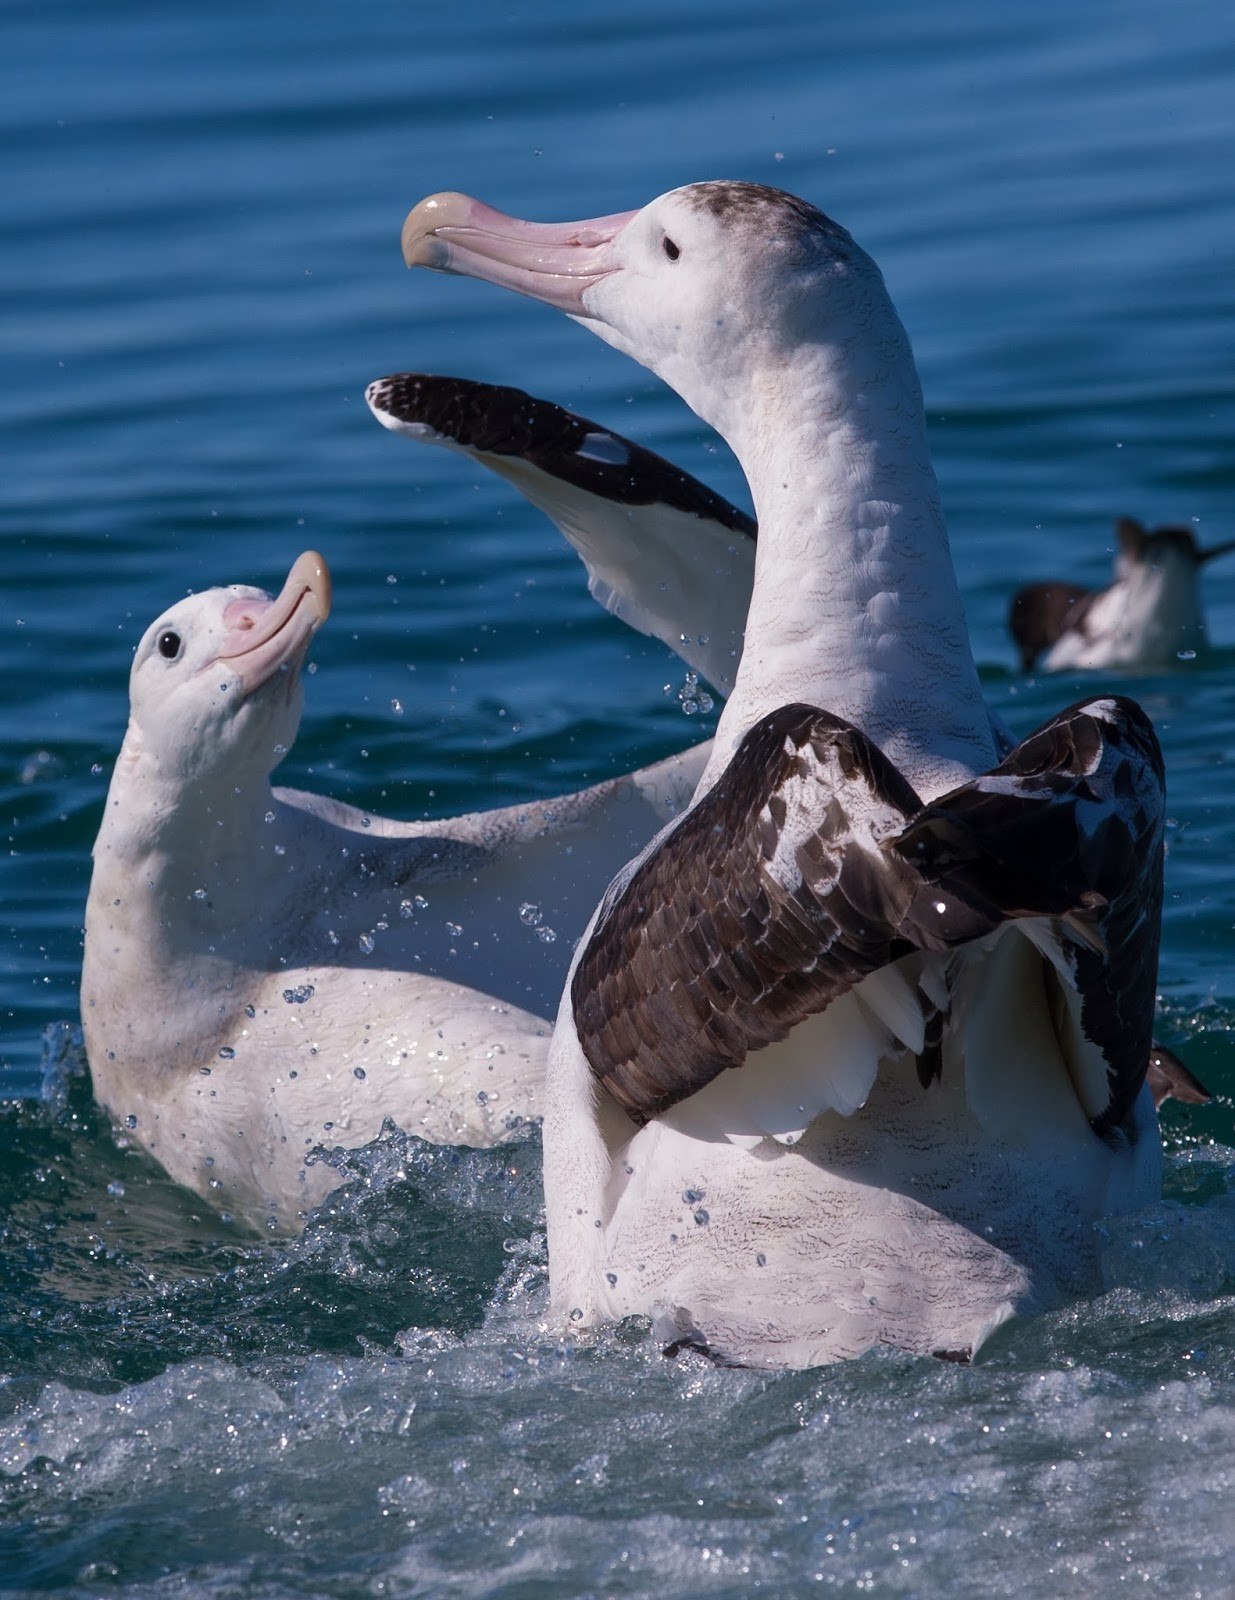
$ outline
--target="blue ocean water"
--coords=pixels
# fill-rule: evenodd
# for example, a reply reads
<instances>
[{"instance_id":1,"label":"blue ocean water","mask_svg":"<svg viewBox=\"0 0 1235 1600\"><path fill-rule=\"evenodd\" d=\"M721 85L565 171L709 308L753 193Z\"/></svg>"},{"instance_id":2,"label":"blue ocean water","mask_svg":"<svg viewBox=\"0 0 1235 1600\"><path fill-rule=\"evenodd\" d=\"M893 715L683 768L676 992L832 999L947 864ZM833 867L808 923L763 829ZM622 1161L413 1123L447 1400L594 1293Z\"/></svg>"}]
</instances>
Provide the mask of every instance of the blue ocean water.
<instances>
[{"instance_id":1,"label":"blue ocean water","mask_svg":"<svg viewBox=\"0 0 1235 1600\"><path fill-rule=\"evenodd\" d=\"M1200 0L995 8L970 0L845 6L686 0L591 10L550 0L441 8L302 0L169 8L128 0L11 0L0 16L0 126L9 155L1 188L0 794L8 848L0 870L0 1590L97 1596L787 1594L814 1588L909 1595L1116 1594L1122 1585L1209 1596L1235 1584L1234 833L1235 561L1206 574L1212 655L1114 686L1138 695L1154 715L1167 752L1171 813L1160 1030L1219 1094L1210 1108L1167 1111L1168 1195L1159 1209L1110 1230L1111 1291L1096 1301L1005 1332L972 1370L877 1356L840 1369L776 1378L662 1361L636 1328L568 1348L544 1332L537 1147L470 1155L391 1138L350 1161L351 1182L293 1245L246 1238L177 1190L94 1114L73 1033L90 846L125 719L130 651L150 619L186 590L237 580L276 586L301 548L320 547L335 571L336 612L316 643L305 724L284 778L393 814L432 815L558 792L657 758L701 736L678 699L682 665L596 609L575 559L538 515L456 458L413 449L375 426L362 399L370 378L408 367L515 383L618 427L743 501L737 466L672 394L562 317L480 285L403 272L397 234L407 206L432 189L461 188L519 215L553 220L622 210L689 179L736 175L799 191L846 224L881 264L918 355L957 566L991 702L1022 732L1094 681L1018 679L1002 621L1011 586L1036 575L1103 579L1115 515L1191 523L1211 541L1235 533L1235 197L1230 180L1235 13Z\"/></svg>"}]
</instances>

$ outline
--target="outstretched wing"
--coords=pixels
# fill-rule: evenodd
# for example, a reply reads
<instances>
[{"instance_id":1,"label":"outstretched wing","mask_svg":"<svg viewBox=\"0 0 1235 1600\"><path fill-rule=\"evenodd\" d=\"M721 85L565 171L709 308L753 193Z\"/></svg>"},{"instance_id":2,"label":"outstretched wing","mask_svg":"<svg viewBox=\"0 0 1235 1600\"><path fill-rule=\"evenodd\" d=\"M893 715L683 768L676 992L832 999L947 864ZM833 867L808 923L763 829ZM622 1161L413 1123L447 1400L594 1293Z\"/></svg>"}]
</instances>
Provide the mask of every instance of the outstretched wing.
<instances>
[{"instance_id":1,"label":"outstretched wing","mask_svg":"<svg viewBox=\"0 0 1235 1600\"><path fill-rule=\"evenodd\" d=\"M458 449L509 481L553 521L585 562L593 597L629 625L664 642L725 695L730 691L740 654L753 582L755 524L751 517L668 461L599 425L515 388L434 375L406 373L375 380L366 391L366 399L380 423L409 437Z\"/></svg>"},{"instance_id":2,"label":"outstretched wing","mask_svg":"<svg viewBox=\"0 0 1235 1600\"><path fill-rule=\"evenodd\" d=\"M743 740L724 774L605 904L574 972L571 1001L581 1047L597 1079L637 1124L664 1112L841 996L869 974L914 950L945 951L981 937L1011 918L1052 918L1081 999L1081 1026L1108 1066L1104 1103L1087 1108L1100 1132L1120 1122L1139 1089L1149 1059L1161 900L1163 768L1151 724L1131 701L1103 700L1072 708L1021 743L997 769L927 806L866 736L846 722L809 706L785 706L759 722Z\"/></svg>"}]
</instances>

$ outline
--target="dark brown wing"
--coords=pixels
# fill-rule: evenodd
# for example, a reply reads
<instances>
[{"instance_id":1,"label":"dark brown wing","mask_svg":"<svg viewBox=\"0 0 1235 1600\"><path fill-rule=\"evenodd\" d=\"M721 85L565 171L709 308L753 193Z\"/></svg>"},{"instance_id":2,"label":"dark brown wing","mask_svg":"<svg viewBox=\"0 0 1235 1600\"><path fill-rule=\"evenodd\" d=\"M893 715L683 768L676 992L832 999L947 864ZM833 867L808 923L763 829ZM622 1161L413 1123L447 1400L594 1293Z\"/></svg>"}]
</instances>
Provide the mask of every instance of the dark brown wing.
<instances>
[{"instance_id":1,"label":"dark brown wing","mask_svg":"<svg viewBox=\"0 0 1235 1600\"><path fill-rule=\"evenodd\" d=\"M871 741L846 722L809 706L789 705L767 716L746 735L721 779L637 869L627 885L604 908L573 975L572 999L578 1035L594 1073L630 1117L640 1124L696 1092L727 1067L740 1067L749 1052L780 1039L877 968L918 947L938 949L979 936L1000 919L984 908L976 917L962 900L933 886L925 906L922 878L911 864L881 849L921 807L917 795Z\"/></svg>"},{"instance_id":2,"label":"dark brown wing","mask_svg":"<svg viewBox=\"0 0 1235 1600\"><path fill-rule=\"evenodd\" d=\"M960 879L975 900L982 896L1008 916L1048 913L1061 919L1059 927L1081 1003L1081 1032L1101 1053L1107 1072L1109 1103L1090 1109L1094 1129L1103 1134L1122 1124L1143 1083L1151 1053L1163 890L1164 772L1160 748L1151 721L1136 703L1121 696L1076 703L1020 743L997 768L926 807L894 845L928 880L951 886Z\"/></svg>"},{"instance_id":3,"label":"dark brown wing","mask_svg":"<svg viewBox=\"0 0 1235 1600\"><path fill-rule=\"evenodd\" d=\"M1075 584L1055 581L1043 581L1024 586L1014 595L1009 608L1008 627L1020 652L1022 671L1032 671L1039 657L1056 643L1064 632L1080 626L1097 593Z\"/></svg>"},{"instance_id":4,"label":"dark brown wing","mask_svg":"<svg viewBox=\"0 0 1235 1600\"><path fill-rule=\"evenodd\" d=\"M1082 1028L1108 1064L1109 1102L1092 1116L1099 1133L1122 1121L1144 1078L1151 1036L1161 900L1163 797L1161 758L1151 724L1132 702L1110 699L1072 708L1021 743L999 767L926 807L873 743L850 724L810 706L787 705L748 732L720 780L606 902L574 972L571 993L578 1038L595 1076L637 1124L662 1113L853 988L866 975L911 951L953 949L1016 917L1056 917L1082 1001Z\"/></svg>"}]
</instances>

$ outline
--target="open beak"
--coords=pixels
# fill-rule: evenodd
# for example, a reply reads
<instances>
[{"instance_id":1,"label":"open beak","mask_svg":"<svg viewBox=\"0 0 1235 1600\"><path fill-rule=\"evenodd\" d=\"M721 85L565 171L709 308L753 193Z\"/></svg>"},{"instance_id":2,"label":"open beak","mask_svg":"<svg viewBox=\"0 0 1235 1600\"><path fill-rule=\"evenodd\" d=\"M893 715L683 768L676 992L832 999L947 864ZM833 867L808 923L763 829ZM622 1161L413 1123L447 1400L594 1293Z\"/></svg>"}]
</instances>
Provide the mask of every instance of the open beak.
<instances>
[{"instance_id":1,"label":"open beak","mask_svg":"<svg viewBox=\"0 0 1235 1600\"><path fill-rule=\"evenodd\" d=\"M224 610L223 619L228 631L213 664L224 661L240 678L244 695L248 696L272 678L284 664L297 662L303 655L314 632L330 615L332 595L329 569L322 555L309 550L296 558L278 598L234 599Z\"/></svg>"},{"instance_id":2,"label":"open beak","mask_svg":"<svg viewBox=\"0 0 1235 1600\"><path fill-rule=\"evenodd\" d=\"M473 277L514 290L576 316L589 316L583 297L588 289L617 269L609 249L615 237L636 213L630 212L565 224L537 224L510 217L466 195L446 191L421 200L408 215L402 229L402 250L406 265Z\"/></svg>"}]
</instances>

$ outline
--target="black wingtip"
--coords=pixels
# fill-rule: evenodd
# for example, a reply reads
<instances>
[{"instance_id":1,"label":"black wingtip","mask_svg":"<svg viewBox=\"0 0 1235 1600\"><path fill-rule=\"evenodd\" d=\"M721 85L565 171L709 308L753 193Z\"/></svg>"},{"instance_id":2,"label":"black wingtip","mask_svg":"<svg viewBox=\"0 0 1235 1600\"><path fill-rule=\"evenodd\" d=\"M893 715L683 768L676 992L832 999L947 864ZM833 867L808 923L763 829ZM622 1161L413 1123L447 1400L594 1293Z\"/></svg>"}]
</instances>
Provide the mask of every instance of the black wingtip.
<instances>
[{"instance_id":1,"label":"black wingtip","mask_svg":"<svg viewBox=\"0 0 1235 1600\"><path fill-rule=\"evenodd\" d=\"M659 504L718 524L740 537L755 539L755 520L711 489L655 453L594 422L517 388L443 375L404 372L377 379L366 388L366 402L384 425L424 431L465 450L487 455L521 460L553 477L612 502L633 506Z\"/></svg>"}]
</instances>

